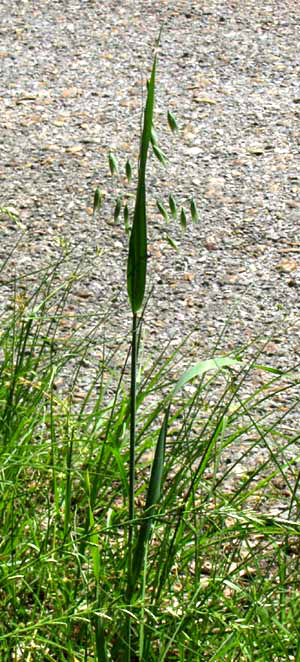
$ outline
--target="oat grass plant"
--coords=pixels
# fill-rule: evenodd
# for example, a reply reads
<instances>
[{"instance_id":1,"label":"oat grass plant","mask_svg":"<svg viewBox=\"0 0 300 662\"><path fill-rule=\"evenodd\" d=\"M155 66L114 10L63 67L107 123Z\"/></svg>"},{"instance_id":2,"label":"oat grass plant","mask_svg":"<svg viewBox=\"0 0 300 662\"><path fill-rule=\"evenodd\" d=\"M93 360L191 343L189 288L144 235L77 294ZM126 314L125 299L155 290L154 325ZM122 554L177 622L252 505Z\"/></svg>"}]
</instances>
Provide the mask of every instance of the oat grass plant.
<instances>
[{"instance_id":1,"label":"oat grass plant","mask_svg":"<svg viewBox=\"0 0 300 662\"><path fill-rule=\"evenodd\" d=\"M80 276L80 267L65 278L67 254L39 274L39 287L31 286L30 276L12 279L12 303L1 313L0 426L1 439L0 646L2 662L85 661L233 661L300 660L299 547L299 373L296 366L286 371L264 364L264 339L231 355L221 356L216 345L209 355L180 373L177 351L163 350L145 370L140 352L147 276L146 167L150 148L160 160L164 159L153 132L156 61L154 57L143 118L136 197L131 226L129 210L124 207L125 230L129 233L127 290L132 319L132 337L122 371L114 370L114 351L100 341L103 325L110 326L110 309L97 311L98 320L88 333L84 332L86 320L78 318L73 330L66 337L60 329L72 288ZM78 402L75 391L85 375L88 358L95 356L95 347L99 354L84 397ZM177 214L174 195L169 195L169 213L186 227L187 215L183 209ZM95 190L94 213L101 214L101 193ZM194 201L190 205L192 221L198 220ZM168 114L169 128L176 130L175 118ZM120 216L122 202L118 199L114 217ZM115 156L109 155L112 174L116 168ZM126 175L131 178L131 163L126 163ZM167 211L160 202L162 216Z\"/></svg>"}]
</instances>

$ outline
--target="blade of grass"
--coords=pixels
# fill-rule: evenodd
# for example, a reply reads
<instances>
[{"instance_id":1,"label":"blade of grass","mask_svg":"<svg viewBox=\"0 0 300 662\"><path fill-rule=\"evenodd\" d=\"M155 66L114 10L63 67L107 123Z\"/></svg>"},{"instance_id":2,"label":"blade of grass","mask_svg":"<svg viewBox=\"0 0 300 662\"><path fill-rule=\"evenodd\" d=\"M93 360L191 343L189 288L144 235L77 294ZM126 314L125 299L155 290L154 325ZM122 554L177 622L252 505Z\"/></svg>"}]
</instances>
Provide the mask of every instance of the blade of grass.
<instances>
[{"instance_id":1,"label":"blade of grass","mask_svg":"<svg viewBox=\"0 0 300 662\"><path fill-rule=\"evenodd\" d=\"M228 368L235 367L241 367L241 362L236 360L229 357L220 357L218 358L208 359L196 364L193 366L187 369L177 382L172 392L171 397L174 397L183 386L189 382L194 378L202 375L211 370L219 370L228 367Z\"/></svg>"}]
</instances>

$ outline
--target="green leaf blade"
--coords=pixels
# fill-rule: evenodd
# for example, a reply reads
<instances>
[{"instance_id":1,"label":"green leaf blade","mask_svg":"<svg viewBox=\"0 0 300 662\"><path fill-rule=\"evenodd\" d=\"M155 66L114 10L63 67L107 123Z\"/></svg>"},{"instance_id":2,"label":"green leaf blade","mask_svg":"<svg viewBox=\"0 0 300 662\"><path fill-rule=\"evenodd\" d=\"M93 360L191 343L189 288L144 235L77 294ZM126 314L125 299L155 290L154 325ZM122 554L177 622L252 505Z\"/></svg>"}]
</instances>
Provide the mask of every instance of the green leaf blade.
<instances>
[{"instance_id":1,"label":"green leaf blade","mask_svg":"<svg viewBox=\"0 0 300 662\"><path fill-rule=\"evenodd\" d=\"M229 357L218 357L216 358L204 360L187 369L177 382L172 392L171 397L173 397L189 382L195 377L204 375L207 372L211 370L220 370L227 367L237 367L241 368L241 362L236 360Z\"/></svg>"}]
</instances>

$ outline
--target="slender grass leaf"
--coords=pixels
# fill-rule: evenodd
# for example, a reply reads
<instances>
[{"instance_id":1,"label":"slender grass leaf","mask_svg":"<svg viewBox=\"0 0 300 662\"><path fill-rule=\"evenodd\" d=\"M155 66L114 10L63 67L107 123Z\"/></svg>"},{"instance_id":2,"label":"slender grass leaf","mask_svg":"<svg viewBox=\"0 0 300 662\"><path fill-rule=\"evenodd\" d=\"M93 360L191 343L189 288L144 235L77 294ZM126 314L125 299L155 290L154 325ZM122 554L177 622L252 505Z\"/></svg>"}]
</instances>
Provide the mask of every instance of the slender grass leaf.
<instances>
[{"instance_id":1,"label":"slender grass leaf","mask_svg":"<svg viewBox=\"0 0 300 662\"><path fill-rule=\"evenodd\" d=\"M182 387L196 377L201 376L207 372L211 370L220 370L224 368L228 368L235 367L241 368L241 362L226 356L210 359L208 359L198 363L186 370L177 382L172 392L171 397L175 396Z\"/></svg>"},{"instance_id":2,"label":"slender grass leaf","mask_svg":"<svg viewBox=\"0 0 300 662\"><path fill-rule=\"evenodd\" d=\"M158 160L159 160L162 165L166 166L166 157L164 153L160 149L157 145L153 144L152 143L152 147L154 154Z\"/></svg>"},{"instance_id":3,"label":"slender grass leaf","mask_svg":"<svg viewBox=\"0 0 300 662\"><path fill-rule=\"evenodd\" d=\"M184 209L182 208L181 207L180 220L180 224L183 231L185 231L187 223L186 214Z\"/></svg>"},{"instance_id":4,"label":"slender grass leaf","mask_svg":"<svg viewBox=\"0 0 300 662\"><path fill-rule=\"evenodd\" d=\"M97 187L94 194L93 207L93 216L94 216L97 210L101 208L103 199L102 196L102 195L98 187Z\"/></svg>"},{"instance_id":5,"label":"slender grass leaf","mask_svg":"<svg viewBox=\"0 0 300 662\"><path fill-rule=\"evenodd\" d=\"M190 204L190 209L192 220L195 224L199 219L198 211L196 205L193 199L191 199Z\"/></svg>"},{"instance_id":6,"label":"slender grass leaf","mask_svg":"<svg viewBox=\"0 0 300 662\"><path fill-rule=\"evenodd\" d=\"M115 206L114 213L114 222L118 222L117 221L120 215L121 209L121 205L122 203L121 198L118 198Z\"/></svg>"},{"instance_id":7,"label":"slender grass leaf","mask_svg":"<svg viewBox=\"0 0 300 662\"><path fill-rule=\"evenodd\" d=\"M134 592L141 570L145 555L147 545L149 541L153 523L153 519L157 505L160 499L162 486L162 478L164 465L165 449L165 445L168 426L169 411L168 407L161 427L156 446L154 459L152 464L150 480L149 482L144 513L145 516L141 524L133 558L133 566L132 579L130 587L130 596Z\"/></svg>"},{"instance_id":8,"label":"slender grass leaf","mask_svg":"<svg viewBox=\"0 0 300 662\"><path fill-rule=\"evenodd\" d=\"M109 158L109 166L111 175L117 174L118 172L118 167L116 159L113 154L109 153L108 160Z\"/></svg>"},{"instance_id":9,"label":"slender grass leaf","mask_svg":"<svg viewBox=\"0 0 300 662\"><path fill-rule=\"evenodd\" d=\"M177 216L177 208L175 200L172 194L170 194L169 197L169 206L173 219L176 220Z\"/></svg>"},{"instance_id":10,"label":"slender grass leaf","mask_svg":"<svg viewBox=\"0 0 300 662\"><path fill-rule=\"evenodd\" d=\"M126 177L129 183L131 182L132 176L132 168L129 160L127 159L126 165L125 167Z\"/></svg>"},{"instance_id":11,"label":"slender grass leaf","mask_svg":"<svg viewBox=\"0 0 300 662\"><path fill-rule=\"evenodd\" d=\"M273 367L260 364L254 364L254 368L277 375L288 379L294 381L298 381L300 378L300 372L295 372L274 368Z\"/></svg>"},{"instance_id":12,"label":"slender grass leaf","mask_svg":"<svg viewBox=\"0 0 300 662\"><path fill-rule=\"evenodd\" d=\"M147 159L153 119L155 91L156 57L155 56L150 78L144 114L144 121L141 139L137 189L136 196L133 223L130 236L127 269L127 286L128 296L131 307L133 313L135 313L142 307L146 284L147 258L147 234L146 211L146 189L145 180Z\"/></svg>"},{"instance_id":13,"label":"slender grass leaf","mask_svg":"<svg viewBox=\"0 0 300 662\"><path fill-rule=\"evenodd\" d=\"M169 218L167 210L165 208L162 203L158 200L155 202L157 203L157 207L161 215L162 215L166 222L169 222Z\"/></svg>"},{"instance_id":14,"label":"slender grass leaf","mask_svg":"<svg viewBox=\"0 0 300 662\"><path fill-rule=\"evenodd\" d=\"M174 132L178 131L178 126L175 118L173 114L169 111L168 112L167 117L169 128L171 129L172 133L176 133Z\"/></svg>"}]
</instances>

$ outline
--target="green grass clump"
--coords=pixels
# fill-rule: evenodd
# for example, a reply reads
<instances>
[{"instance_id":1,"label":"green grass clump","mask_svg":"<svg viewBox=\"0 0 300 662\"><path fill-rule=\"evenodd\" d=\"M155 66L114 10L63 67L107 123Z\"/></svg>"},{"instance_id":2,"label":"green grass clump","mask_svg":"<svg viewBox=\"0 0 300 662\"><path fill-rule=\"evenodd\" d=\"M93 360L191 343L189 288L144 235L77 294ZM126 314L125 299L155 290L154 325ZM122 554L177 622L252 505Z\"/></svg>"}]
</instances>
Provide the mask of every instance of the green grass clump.
<instances>
[{"instance_id":1,"label":"green grass clump","mask_svg":"<svg viewBox=\"0 0 300 662\"><path fill-rule=\"evenodd\" d=\"M24 295L16 278L11 309L3 314L0 341L1 360L0 399L1 498L0 503L0 648L2 661L106 661L237 660L241 661L300 660L299 627L299 429L285 424L298 404L299 373L295 369L283 372L260 361L264 343L247 360L247 348L235 355L219 356L217 352L175 376L177 352L160 354L144 372L140 357L144 299L147 283L147 235L146 168L150 148L161 162L162 156L153 128L156 64L155 58L148 86L139 158L137 188L131 226L128 206L124 215L125 229L129 234L127 289L132 318L129 382L126 357L119 375L111 367L111 354L104 344L85 396L79 404L74 395L85 369L85 359L100 341L96 326L86 334L83 319L66 338L59 325L78 273L64 280L59 273L68 256L39 274L39 284ZM186 212L178 214L174 194L168 194L171 217L186 228ZM290 393L290 408L273 409L277 391ZM94 215L102 208L99 188L94 195ZM167 119L171 131L178 130L174 116L168 112ZM199 218L194 200L189 203L193 222ZM116 158L110 155L109 163L112 176L117 172ZM247 387L252 375L260 376L260 386ZM132 168L128 160L125 169L128 182L132 176ZM118 213L113 216L119 218L122 205L118 197Z\"/></svg>"}]
</instances>

